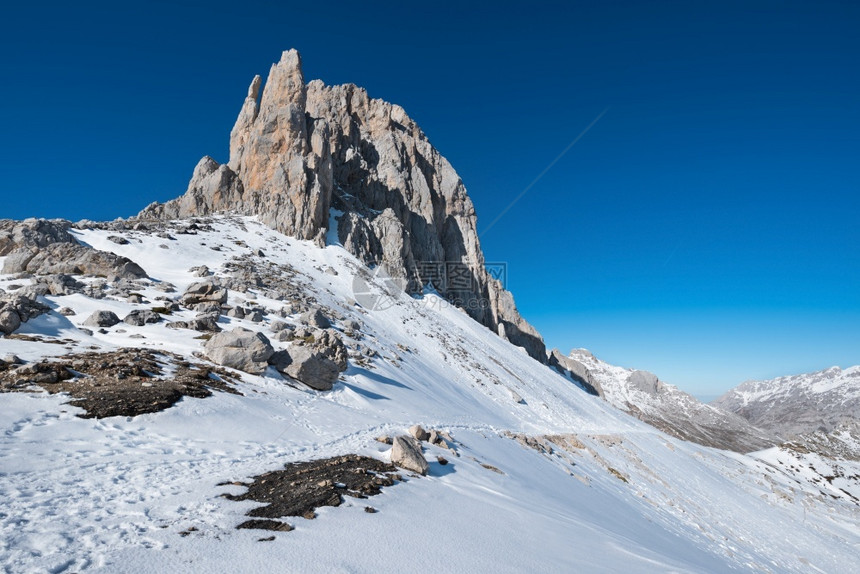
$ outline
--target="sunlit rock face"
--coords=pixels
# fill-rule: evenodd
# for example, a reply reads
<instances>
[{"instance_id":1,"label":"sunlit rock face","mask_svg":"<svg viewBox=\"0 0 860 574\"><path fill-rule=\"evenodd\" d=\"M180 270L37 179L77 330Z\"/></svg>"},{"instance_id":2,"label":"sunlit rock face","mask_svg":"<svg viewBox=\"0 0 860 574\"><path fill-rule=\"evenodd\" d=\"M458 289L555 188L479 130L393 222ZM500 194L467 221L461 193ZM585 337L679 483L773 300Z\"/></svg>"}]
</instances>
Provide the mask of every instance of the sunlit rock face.
<instances>
[{"instance_id":1,"label":"sunlit rock face","mask_svg":"<svg viewBox=\"0 0 860 574\"><path fill-rule=\"evenodd\" d=\"M289 49L272 68L264 85L259 75L253 79L230 137L230 161L223 165L206 156L197 164L185 195L164 204L152 204L141 212L140 218L178 218L224 212L258 216L263 223L287 235L324 244L331 225L337 225L336 236L346 249L367 263L383 264L387 272L416 292L431 282L434 288L476 320L500 334L542 362L547 362L543 338L518 313L511 294L487 272L477 233L475 209L459 176L401 107L369 96L365 90L352 84L328 86L318 80L305 83L299 53Z\"/></svg>"}]
</instances>

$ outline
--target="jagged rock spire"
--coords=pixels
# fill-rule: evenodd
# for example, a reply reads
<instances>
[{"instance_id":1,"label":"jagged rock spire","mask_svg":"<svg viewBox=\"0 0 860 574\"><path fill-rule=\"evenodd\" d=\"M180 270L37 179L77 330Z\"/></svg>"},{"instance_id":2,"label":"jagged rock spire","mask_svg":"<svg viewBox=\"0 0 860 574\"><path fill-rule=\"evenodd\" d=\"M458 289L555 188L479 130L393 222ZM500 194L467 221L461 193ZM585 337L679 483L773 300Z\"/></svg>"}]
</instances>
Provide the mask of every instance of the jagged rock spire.
<instances>
[{"instance_id":1,"label":"jagged rock spire","mask_svg":"<svg viewBox=\"0 0 860 574\"><path fill-rule=\"evenodd\" d=\"M269 226L294 237L324 243L331 206L344 213L338 221L338 235L343 246L364 261L384 264L392 276L403 278L419 289L429 279L422 269L435 264L454 266L458 281L434 282L434 287L478 321L496 331L540 361L547 362L545 348L539 334L519 316L510 293L488 275L477 235L475 209L459 176L401 107L369 96L365 90L354 85L327 86L318 80L305 84L299 52L289 49L272 68L260 94L261 77L254 77L230 137L230 160L223 166L206 157L197 165L186 195L163 205L155 204L142 211L141 217L179 217L227 211L256 215Z\"/></svg>"},{"instance_id":2,"label":"jagged rock spire","mask_svg":"<svg viewBox=\"0 0 860 574\"><path fill-rule=\"evenodd\" d=\"M259 113L259 93L262 82L262 77L256 74L249 87L248 94L234 126L231 132L230 141L230 160L229 164L232 170L237 169L237 160L244 152L244 147L249 134L249 129Z\"/></svg>"}]
</instances>

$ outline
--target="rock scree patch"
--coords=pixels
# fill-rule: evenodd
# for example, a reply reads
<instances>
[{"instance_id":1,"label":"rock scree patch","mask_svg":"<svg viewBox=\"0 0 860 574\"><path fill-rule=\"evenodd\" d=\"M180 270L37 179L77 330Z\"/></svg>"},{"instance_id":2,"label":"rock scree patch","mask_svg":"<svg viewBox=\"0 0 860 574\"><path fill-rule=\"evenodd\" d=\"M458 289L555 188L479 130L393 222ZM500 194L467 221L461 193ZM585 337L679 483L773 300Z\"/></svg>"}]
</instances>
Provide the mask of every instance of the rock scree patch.
<instances>
[{"instance_id":1,"label":"rock scree patch","mask_svg":"<svg viewBox=\"0 0 860 574\"><path fill-rule=\"evenodd\" d=\"M254 477L251 483L225 482L217 486L235 485L247 487L247 491L241 495L223 494L224 498L234 501L250 500L266 504L249 511L246 515L253 518L238 525L238 529L261 529L277 531L290 531L292 526L276 519L301 516L307 518L314 518L316 509L323 506L341 506L344 495L359 499L380 494L382 487L390 486L401 479L395 466L373 458L351 454L323 459L287 464L284 470L273 471Z\"/></svg>"},{"instance_id":2,"label":"rock scree patch","mask_svg":"<svg viewBox=\"0 0 860 574\"><path fill-rule=\"evenodd\" d=\"M211 396L213 389L234 394L241 394L230 385L236 381L236 376L225 369L190 362L176 354L131 348L126 348L111 352L94 352L68 355L60 358L48 358L37 362L13 365L0 365L0 392L26 392L38 387L52 394L61 392L68 393L73 399L68 404L83 408L86 412L77 416L83 418L104 418L114 416L131 416L162 411L174 405L183 397L204 398Z\"/></svg>"}]
</instances>

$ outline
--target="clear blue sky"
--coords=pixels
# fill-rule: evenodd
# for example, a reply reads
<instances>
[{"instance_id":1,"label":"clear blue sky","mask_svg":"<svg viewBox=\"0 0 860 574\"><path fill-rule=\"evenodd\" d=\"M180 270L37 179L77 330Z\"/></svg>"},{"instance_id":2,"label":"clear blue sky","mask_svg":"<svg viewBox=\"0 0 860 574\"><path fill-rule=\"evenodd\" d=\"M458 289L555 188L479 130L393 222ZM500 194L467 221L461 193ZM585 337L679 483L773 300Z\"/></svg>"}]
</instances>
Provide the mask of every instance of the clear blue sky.
<instances>
[{"instance_id":1,"label":"clear blue sky","mask_svg":"<svg viewBox=\"0 0 860 574\"><path fill-rule=\"evenodd\" d=\"M481 240L488 259L509 263L509 284L524 315L540 329L551 347L585 346L613 363L652 370L665 380L697 394L715 394L747 379L860 363L860 6L855 2L664 2L494 3L471 7L439 0L414 8L404 2L303 3L164 1L142 3L47 2L4 6L0 98L2 193L0 217L34 216L103 219L131 215L153 200L166 200L182 193L196 161L205 153L226 161L229 132L253 74L264 74L285 48L301 50L307 79L363 84L373 96L401 104L460 173L476 203L481 231L604 109L609 111Z\"/></svg>"}]
</instances>

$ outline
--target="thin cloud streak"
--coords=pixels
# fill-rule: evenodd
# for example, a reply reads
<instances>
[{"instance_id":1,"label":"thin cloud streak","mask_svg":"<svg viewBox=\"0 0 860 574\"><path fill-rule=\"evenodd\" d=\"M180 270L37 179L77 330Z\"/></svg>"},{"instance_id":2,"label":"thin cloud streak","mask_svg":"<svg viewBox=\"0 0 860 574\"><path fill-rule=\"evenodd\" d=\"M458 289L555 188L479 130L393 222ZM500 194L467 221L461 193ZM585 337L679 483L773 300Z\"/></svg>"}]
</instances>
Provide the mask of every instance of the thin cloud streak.
<instances>
[{"instance_id":1,"label":"thin cloud streak","mask_svg":"<svg viewBox=\"0 0 860 574\"><path fill-rule=\"evenodd\" d=\"M590 130L608 111L610 107L607 107L583 130L579 133L555 159L515 198L511 202L479 235L480 237L487 233L504 215L546 175L556 163L562 159L574 145L582 139Z\"/></svg>"}]
</instances>

